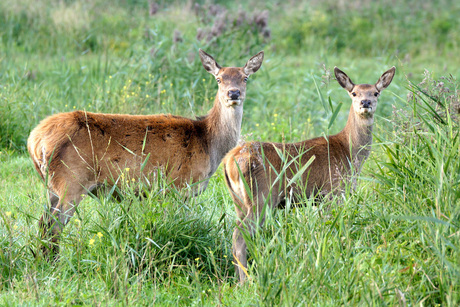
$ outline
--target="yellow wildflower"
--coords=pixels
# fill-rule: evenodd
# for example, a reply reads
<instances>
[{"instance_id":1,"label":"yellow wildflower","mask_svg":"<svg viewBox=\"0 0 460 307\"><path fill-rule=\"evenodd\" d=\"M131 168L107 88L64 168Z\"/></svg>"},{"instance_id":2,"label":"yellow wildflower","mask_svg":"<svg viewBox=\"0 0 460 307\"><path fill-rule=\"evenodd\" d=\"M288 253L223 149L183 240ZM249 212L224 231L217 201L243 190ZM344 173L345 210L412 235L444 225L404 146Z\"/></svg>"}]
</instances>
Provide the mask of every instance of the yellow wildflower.
<instances>
[{"instance_id":1,"label":"yellow wildflower","mask_svg":"<svg viewBox=\"0 0 460 307\"><path fill-rule=\"evenodd\" d=\"M93 245L95 241L94 239L90 239L89 241L89 245Z\"/></svg>"},{"instance_id":2,"label":"yellow wildflower","mask_svg":"<svg viewBox=\"0 0 460 307\"><path fill-rule=\"evenodd\" d=\"M98 232L97 235L99 238L100 240L103 236L103 234L101 232Z\"/></svg>"}]
</instances>

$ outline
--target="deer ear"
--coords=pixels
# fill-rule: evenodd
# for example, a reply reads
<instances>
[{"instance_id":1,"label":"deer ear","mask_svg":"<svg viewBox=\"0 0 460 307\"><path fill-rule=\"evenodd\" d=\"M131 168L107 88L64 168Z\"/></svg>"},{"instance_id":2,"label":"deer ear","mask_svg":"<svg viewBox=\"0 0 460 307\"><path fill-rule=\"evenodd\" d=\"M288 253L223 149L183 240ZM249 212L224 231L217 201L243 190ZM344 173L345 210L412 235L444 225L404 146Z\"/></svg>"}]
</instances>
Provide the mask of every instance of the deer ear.
<instances>
[{"instance_id":1,"label":"deer ear","mask_svg":"<svg viewBox=\"0 0 460 307\"><path fill-rule=\"evenodd\" d=\"M218 74L221 67L215 60L212 56L208 54L201 49L199 49L199 54L203 67L210 73L215 76Z\"/></svg>"},{"instance_id":2,"label":"deer ear","mask_svg":"<svg viewBox=\"0 0 460 307\"><path fill-rule=\"evenodd\" d=\"M378 91L381 91L389 86L395 74L395 68L394 66L388 70L382 74L382 75L376 83L375 85Z\"/></svg>"},{"instance_id":3,"label":"deer ear","mask_svg":"<svg viewBox=\"0 0 460 307\"><path fill-rule=\"evenodd\" d=\"M258 71L262 64L262 63L264 56L264 51L261 51L255 55L248 60L243 69L244 73L249 76L249 75L253 74Z\"/></svg>"},{"instance_id":4,"label":"deer ear","mask_svg":"<svg viewBox=\"0 0 460 307\"><path fill-rule=\"evenodd\" d=\"M335 72L336 79L341 86L349 92L351 92L353 89L355 85L349 77L342 71L336 67L334 69L334 74Z\"/></svg>"}]
</instances>

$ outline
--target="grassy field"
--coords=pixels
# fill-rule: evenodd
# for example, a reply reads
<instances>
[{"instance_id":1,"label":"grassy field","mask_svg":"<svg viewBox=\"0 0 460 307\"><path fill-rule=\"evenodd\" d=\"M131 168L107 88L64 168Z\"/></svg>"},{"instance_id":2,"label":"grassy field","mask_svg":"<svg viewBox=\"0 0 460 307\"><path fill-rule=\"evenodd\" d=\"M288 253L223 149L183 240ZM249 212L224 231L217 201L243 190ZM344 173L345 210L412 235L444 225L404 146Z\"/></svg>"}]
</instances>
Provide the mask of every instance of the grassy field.
<instances>
[{"instance_id":1,"label":"grassy field","mask_svg":"<svg viewBox=\"0 0 460 307\"><path fill-rule=\"evenodd\" d=\"M458 1L302 1L199 1L89 0L69 1L2 0L0 8L0 304L8 306L25 305L271 305L385 305L458 306L460 302L460 140L459 132L460 8ZM211 108L217 88L214 78L204 70L198 56L199 47L208 52L223 66L240 66L260 50L266 51L262 68L249 80L243 118L242 139L248 140L295 141L340 131L347 120L350 98L333 78L334 65L342 69L357 83L373 83L391 66L398 68L392 84L382 93L375 122L373 151L363 169L357 190L319 205L330 208L326 217L314 206L269 212L264 228L249 242L249 282L238 286L231 256L231 237L235 221L234 207L219 168L203 195L188 200L160 179L142 200L133 195L138 183L125 186L123 202L113 201L109 194L96 199L85 199L63 233L60 262L50 263L33 254L41 245L38 233L38 220L46 205L45 189L26 151L26 140L32 128L47 115L79 109L94 112L141 114L170 113L192 117L204 114ZM333 111L343 104L339 113L330 126Z\"/></svg>"}]
</instances>

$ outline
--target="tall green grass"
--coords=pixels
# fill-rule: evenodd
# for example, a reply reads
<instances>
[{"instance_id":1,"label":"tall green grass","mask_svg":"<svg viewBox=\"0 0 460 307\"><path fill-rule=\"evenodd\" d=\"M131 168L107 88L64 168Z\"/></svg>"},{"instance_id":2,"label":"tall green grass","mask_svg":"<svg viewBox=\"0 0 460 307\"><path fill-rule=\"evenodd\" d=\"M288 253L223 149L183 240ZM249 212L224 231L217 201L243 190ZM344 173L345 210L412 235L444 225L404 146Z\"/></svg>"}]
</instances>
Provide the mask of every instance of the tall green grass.
<instances>
[{"instance_id":1,"label":"tall green grass","mask_svg":"<svg viewBox=\"0 0 460 307\"><path fill-rule=\"evenodd\" d=\"M139 305L144 304L173 305L459 305L460 219L458 108L458 18L460 7L456 1L353 2L315 1L277 3L273 1L219 2L219 8L210 2L158 1L158 11L151 16L149 1L0 1L0 240L0 305ZM41 245L37 225L46 203L44 187L25 151L29 131L42 119L51 114L81 109L90 111L138 114L171 113L192 117L209 111L217 88L214 80L202 67L197 56L198 47L206 50L223 66L242 66L252 54L265 50L263 67L249 80L243 118L243 140L295 141L341 130L346 122L349 98L330 76L334 65L345 70L355 83L372 83L389 67L397 65L397 76L380 99L376 120L373 152L363 168L357 190L321 205L331 209L325 217L320 208L309 206L269 212L265 226L249 242L249 279L245 285L237 286L231 257L231 235L235 222L233 206L219 170L203 194L190 200L160 179L142 199L135 195L140 183L131 181L122 191L122 201L114 201L109 194L84 200L62 236L60 261L52 264L32 255ZM333 113L343 103L335 119Z\"/></svg>"}]
</instances>

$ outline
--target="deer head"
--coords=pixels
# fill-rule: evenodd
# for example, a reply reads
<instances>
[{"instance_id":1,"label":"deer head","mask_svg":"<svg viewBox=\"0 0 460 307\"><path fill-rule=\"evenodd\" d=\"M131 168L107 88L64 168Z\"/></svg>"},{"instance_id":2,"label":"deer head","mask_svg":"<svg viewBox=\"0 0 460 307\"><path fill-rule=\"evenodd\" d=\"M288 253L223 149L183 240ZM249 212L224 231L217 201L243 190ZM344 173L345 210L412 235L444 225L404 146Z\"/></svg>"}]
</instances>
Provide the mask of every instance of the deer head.
<instances>
[{"instance_id":1,"label":"deer head","mask_svg":"<svg viewBox=\"0 0 460 307\"><path fill-rule=\"evenodd\" d=\"M348 93L352 100L352 106L354 114L361 119L368 120L371 125L372 123L372 119L377 107L377 103L380 92L389 86L395 74L395 66L383 73L379 80L374 85L366 84L361 84L355 85L349 77L342 71L336 67L334 69L335 76L339 84L348 91Z\"/></svg>"},{"instance_id":2,"label":"deer head","mask_svg":"<svg viewBox=\"0 0 460 307\"><path fill-rule=\"evenodd\" d=\"M212 56L200 49L199 54L202 63L205 69L215 77L219 87L217 97L221 104L226 107L238 107L243 105L246 93L246 83L249 76L257 71L261 66L265 52L261 51L250 59L248 61L245 66L241 68L231 67L222 67L216 62Z\"/></svg>"}]
</instances>

